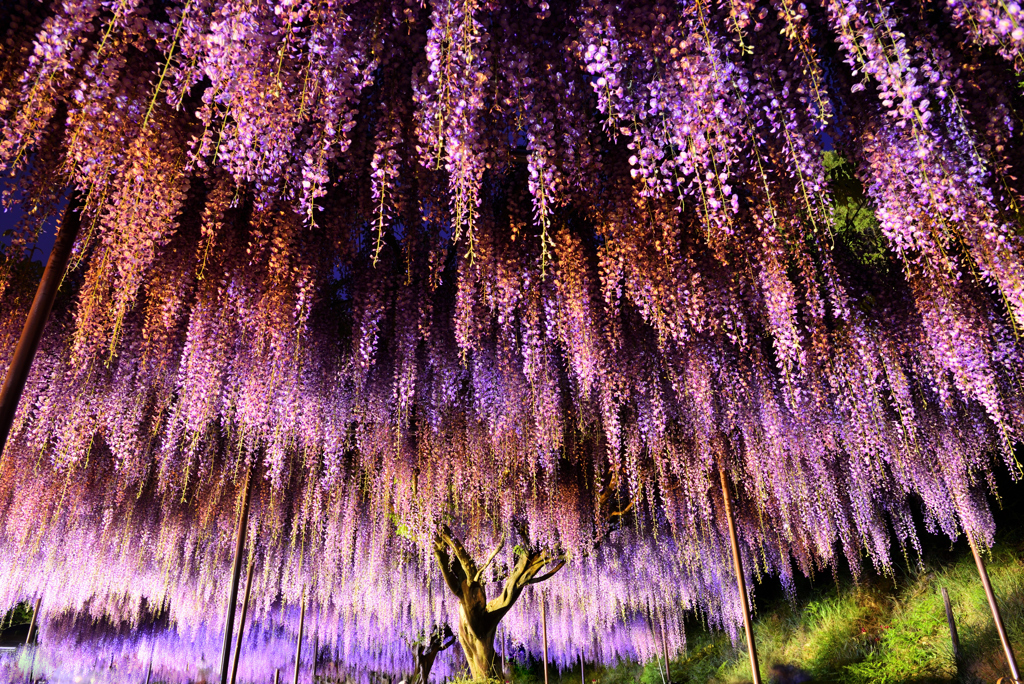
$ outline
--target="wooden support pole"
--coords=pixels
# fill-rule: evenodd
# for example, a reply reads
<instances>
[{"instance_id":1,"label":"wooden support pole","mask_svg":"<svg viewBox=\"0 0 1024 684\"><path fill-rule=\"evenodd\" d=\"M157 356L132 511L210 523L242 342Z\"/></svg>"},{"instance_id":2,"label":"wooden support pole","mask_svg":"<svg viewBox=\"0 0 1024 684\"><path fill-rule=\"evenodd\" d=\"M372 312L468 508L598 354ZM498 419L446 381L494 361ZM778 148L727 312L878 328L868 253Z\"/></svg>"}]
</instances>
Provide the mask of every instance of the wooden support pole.
<instances>
[{"instance_id":1,"label":"wooden support pole","mask_svg":"<svg viewBox=\"0 0 1024 684\"><path fill-rule=\"evenodd\" d=\"M748 648L753 684L761 684L761 680L749 608L747 601L747 595L735 524L728 487L727 479L724 467L720 467L720 476L724 505L729 531L734 570L736 577Z\"/></svg>"},{"instance_id":2,"label":"wooden support pole","mask_svg":"<svg viewBox=\"0 0 1024 684\"><path fill-rule=\"evenodd\" d=\"M34 671L35 668L36 652L37 649L33 649L30 664L27 681L31 684L35 682Z\"/></svg>"},{"instance_id":3,"label":"wooden support pole","mask_svg":"<svg viewBox=\"0 0 1024 684\"><path fill-rule=\"evenodd\" d=\"M318 631L315 631L314 636L314 640L312 658L312 662L311 683L315 684L316 676L317 661L318 647ZM426 681L424 684L428 684Z\"/></svg>"},{"instance_id":4,"label":"wooden support pole","mask_svg":"<svg viewBox=\"0 0 1024 684\"><path fill-rule=\"evenodd\" d=\"M302 640L304 627L304 620L306 603L304 586L302 592L300 615L300 619L297 642L296 651L293 684L298 684L300 664Z\"/></svg>"},{"instance_id":5,"label":"wooden support pole","mask_svg":"<svg viewBox=\"0 0 1024 684\"><path fill-rule=\"evenodd\" d=\"M150 684L152 674L154 658L155 658L155 623L151 629L151 653L147 669L145 684Z\"/></svg>"},{"instance_id":6,"label":"wooden support pole","mask_svg":"<svg viewBox=\"0 0 1024 684\"><path fill-rule=\"evenodd\" d=\"M227 684L229 675L229 662L236 604L247 527L251 489L251 471L246 474L244 486L242 507L239 514L236 532L236 541L227 609L224 635L220 665L220 684Z\"/></svg>"},{"instance_id":7,"label":"wooden support pole","mask_svg":"<svg viewBox=\"0 0 1024 684\"><path fill-rule=\"evenodd\" d=\"M672 683L669 664L669 655L667 645L667 640L664 617L661 621L662 644L665 666L665 674L668 684Z\"/></svg>"},{"instance_id":8,"label":"wooden support pole","mask_svg":"<svg viewBox=\"0 0 1024 684\"><path fill-rule=\"evenodd\" d=\"M232 656L232 661L230 679L230 684L235 684L240 653L247 614L248 604L250 599L255 557L254 554L250 559L248 564L245 588L243 597L242 610L240 617L238 631L236 638L234 652Z\"/></svg>"},{"instance_id":9,"label":"wooden support pole","mask_svg":"<svg viewBox=\"0 0 1024 684\"><path fill-rule=\"evenodd\" d=\"M986 567L971 533L967 532L967 537L986 595L1014 683L1021 680L1014 653L1006 632L996 598L989 579Z\"/></svg>"},{"instance_id":10,"label":"wooden support pole","mask_svg":"<svg viewBox=\"0 0 1024 684\"><path fill-rule=\"evenodd\" d=\"M662 667L661 659L658 653L657 648L658 635L654 625L653 617L649 613L648 618L648 624L652 634L655 644L655 651L656 661L660 675L662 679L662 684L668 684L665 671Z\"/></svg>"},{"instance_id":11,"label":"wooden support pole","mask_svg":"<svg viewBox=\"0 0 1024 684\"><path fill-rule=\"evenodd\" d=\"M30 620L29 628L26 637L25 645L27 646L31 645L31 641L41 603L41 596L38 596L34 605L32 616Z\"/></svg>"},{"instance_id":12,"label":"wooden support pole","mask_svg":"<svg viewBox=\"0 0 1024 684\"><path fill-rule=\"evenodd\" d=\"M942 586L941 591L944 604L945 612L950 632L953 654L957 670L959 673L962 663L962 655L956 626L947 589Z\"/></svg>"},{"instance_id":13,"label":"wooden support pole","mask_svg":"<svg viewBox=\"0 0 1024 684\"><path fill-rule=\"evenodd\" d=\"M273 684L279 684L280 670L281 669L275 669Z\"/></svg>"},{"instance_id":14,"label":"wooden support pole","mask_svg":"<svg viewBox=\"0 0 1024 684\"><path fill-rule=\"evenodd\" d=\"M541 612L543 649L544 671L544 684L549 684L548 673L548 645L546 623L546 607L545 609L546 598L545 593L542 589L541 594Z\"/></svg>"},{"instance_id":15,"label":"wooden support pole","mask_svg":"<svg viewBox=\"0 0 1024 684\"><path fill-rule=\"evenodd\" d=\"M79 231L81 221L79 193L72 192L53 246L6 374L0 393L0 459L3 453L23 390L36 352L58 291L66 271L72 250Z\"/></svg>"}]
</instances>

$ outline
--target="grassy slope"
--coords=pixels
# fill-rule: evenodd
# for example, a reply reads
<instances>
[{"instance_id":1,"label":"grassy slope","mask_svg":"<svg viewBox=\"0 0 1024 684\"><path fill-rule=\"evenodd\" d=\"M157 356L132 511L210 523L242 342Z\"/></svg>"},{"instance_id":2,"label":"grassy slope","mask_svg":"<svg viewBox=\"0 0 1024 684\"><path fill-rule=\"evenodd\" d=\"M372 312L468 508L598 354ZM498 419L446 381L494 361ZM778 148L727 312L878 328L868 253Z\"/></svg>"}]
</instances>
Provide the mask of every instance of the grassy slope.
<instances>
[{"instance_id":1,"label":"grassy slope","mask_svg":"<svg viewBox=\"0 0 1024 684\"><path fill-rule=\"evenodd\" d=\"M760 609L754 625L764 682L772 681L778 673L774 665L796 667L804 677L783 678L778 681L856 684L951 684L955 682L982 682L993 684L1008 672L983 591L970 552L890 578L879 578L859 583L822 581L817 590L802 592L796 605L783 600ZM751 681L745 648L731 643L725 634L694 628L689 636L687 653L671 662L672 681L731 684ZM1016 652L1024 657L1024 541L1001 538L988 561L989 572ZM587 684L662 684L658 663L623 663L612 669L587 668ZM958 679L940 592L944 585L950 594L965 660ZM551 674L551 684L579 684L579 668ZM515 678L518 684L543 681L539 666L521 669Z\"/></svg>"},{"instance_id":2,"label":"grassy slope","mask_svg":"<svg viewBox=\"0 0 1024 684\"><path fill-rule=\"evenodd\" d=\"M762 612L756 623L755 632L763 675L769 679L774 665L796 666L817 682L847 682L854 684L935 683L965 681L995 682L999 677L1008 674L987 602L970 555L943 566L928 566L897 581L881 580L868 584L833 587L796 606L784 604ZM673 663L672 674L674 681L737 683L751 680L745 650L734 648L723 634L706 633L692 636L686 658ZM989 564L989 571L1015 650L1024 654L1024 564L1021 545L998 545ZM940 592L944 585L949 592L966 662L958 679Z\"/></svg>"}]
</instances>

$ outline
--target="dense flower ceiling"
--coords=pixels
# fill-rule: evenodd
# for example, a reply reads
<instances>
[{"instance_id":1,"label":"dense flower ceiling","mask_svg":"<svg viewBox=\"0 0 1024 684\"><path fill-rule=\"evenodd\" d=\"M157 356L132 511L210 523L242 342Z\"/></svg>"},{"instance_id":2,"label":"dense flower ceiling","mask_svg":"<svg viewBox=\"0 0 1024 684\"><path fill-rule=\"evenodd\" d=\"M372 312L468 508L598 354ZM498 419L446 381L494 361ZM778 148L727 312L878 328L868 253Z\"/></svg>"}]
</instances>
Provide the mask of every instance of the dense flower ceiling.
<instances>
[{"instance_id":1,"label":"dense flower ceiling","mask_svg":"<svg viewBox=\"0 0 1024 684\"><path fill-rule=\"evenodd\" d=\"M485 547L523 523L533 543L557 548L582 563L606 552L605 502L634 502L630 540L673 539L669 574L688 578L681 602L722 616L726 545L717 468L726 468L737 490L741 541L749 564L784 577L837 563L890 565L890 537L916 545L911 500L922 501L926 526L947 533L992 534L984 487L1001 452L1009 466L1022 425L1020 320L1024 320L1018 77L1024 35L1017 6L976 2L526 2L90 0L40 4L24 0L4 7L10 27L0 54L0 164L27 213L4 265L3 346L12 348L26 308L15 257L73 186L85 202L72 301L54 315L0 469L0 542L31 568L48 568L74 544L102 533L113 558L132 544L134 562L116 572L156 578L174 562L186 572L168 583L194 592L222 568L238 485L251 468L263 476L254 529L268 558L264 605L322 581L324 607L351 560L353 534L378 534L365 567L426 563L432 529L446 520ZM428 600L412 614L423 625L437 621ZM101 578L90 585L97 595L115 591Z\"/></svg>"}]
</instances>

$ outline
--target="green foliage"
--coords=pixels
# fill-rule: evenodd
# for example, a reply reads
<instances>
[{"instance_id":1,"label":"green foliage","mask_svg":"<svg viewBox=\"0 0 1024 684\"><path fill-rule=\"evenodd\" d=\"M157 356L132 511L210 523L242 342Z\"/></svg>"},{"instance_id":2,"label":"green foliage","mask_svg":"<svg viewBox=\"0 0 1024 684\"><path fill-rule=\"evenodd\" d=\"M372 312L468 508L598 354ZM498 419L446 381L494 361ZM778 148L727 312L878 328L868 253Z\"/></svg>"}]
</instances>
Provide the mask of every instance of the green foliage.
<instances>
[{"instance_id":1,"label":"green foliage","mask_svg":"<svg viewBox=\"0 0 1024 684\"><path fill-rule=\"evenodd\" d=\"M646 669L643 665L630 661L622 661L617 667L602 669L589 665L586 675L587 684L635 684L642 677L642 673ZM576 681L579 681L578 673L576 673Z\"/></svg>"},{"instance_id":2,"label":"green foliage","mask_svg":"<svg viewBox=\"0 0 1024 684\"><path fill-rule=\"evenodd\" d=\"M908 573L897 580L881 579L860 585L844 584L821 589L798 606L784 602L761 612L755 621L755 635L760 657L762 680L770 683L775 666L794 666L818 683L871 684L988 684L1008 674L988 605L971 556L967 554L956 561ZM727 635L717 632L690 630L687 653L671 663L671 681L717 684L738 684L752 680L742 635L739 644L732 644ZM1003 542L997 546L988 568L1015 651L1024 654L1024 545ZM642 666L626 662L612 669L588 671L588 684L662 684L657 664L653 661ZM950 593L965 662L958 674L941 597L942 586ZM574 679L565 672L559 683L579 682L578 668Z\"/></svg>"},{"instance_id":3,"label":"green foliage","mask_svg":"<svg viewBox=\"0 0 1024 684\"><path fill-rule=\"evenodd\" d=\"M639 680L640 684L663 684L662 663L657 659L648 662L642 666L639 672Z\"/></svg>"},{"instance_id":4,"label":"green foliage","mask_svg":"<svg viewBox=\"0 0 1024 684\"><path fill-rule=\"evenodd\" d=\"M890 257L870 201L865 195L861 184L854 174L852 166L836 152L830 151L824 154L826 177L835 202L831 219L831 230L834 240L847 250L860 265L883 272L888 270Z\"/></svg>"},{"instance_id":5,"label":"green foliage","mask_svg":"<svg viewBox=\"0 0 1024 684\"><path fill-rule=\"evenodd\" d=\"M517 684L543 684L544 681L543 672L540 665L536 663L524 664L513 659L508 661L511 671L511 680Z\"/></svg>"},{"instance_id":6,"label":"green foliage","mask_svg":"<svg viewBox=\"0 0 1024 684\"><path fill-rule=\"evenodd\" d=\"M849 681L884 684L919 681L952 681L955 676L955 665L952 658L949 636L938 590L926 574L904 592L905 597L888 611L890 625L881 626L876 648L869 650L863 660L845 666Z\"/></svg>"},{"instance_id":7,"label":"green foliage","mask_svg":"<svg viewBox=\"0 0 1024 684\"><path fill-rule=\"evenodd\" d=\"M6 629L13 626L26 625L30 623L32 615L32 606L27 602L20 602L6 612L0 622L0 630Z\"/></svg>"},{"instance_id":8,"label":"green foliage","mask_svg":"<svg viewBox=\"0 0 1024 684\"><path fill-rule=\"evenodd\" d=\"M400 519L395 513L389 513L388 518L395 528L395 534L400 537L413 541L417 541L413 538L411 529L403 522Z\"/></svg>"},{"instance_id":9,"label":"green foliage","mask_svg":"<svg viewBox=\"0 0 1024 684\"><path fill-rule=\"evenodd\" d=\"M989 610L987 600L971 558L967 556L950 569L944 578L950 594L960 633L961 644L971 677L985 681L994 681L1007 673L1000 644ZM988 568L989 575L1000 604L1002 616L1016 653L1024 653L1024 562L1021 545L1016 548L996 546Z\"/></svg>"},{"instance_id":10,"label":"green foliage","mask_svg":"<svg viewBox=\"0 0 1024 684\"><path fill-rule=\"evenodd\" d=\"M819 677L841 678L850 664L861 661L869 654L876 643L879 626L875 621L877 616L885 612L884 600L878 593L865 586L846 591L825 594L809 602L798 615L798 623L791 634L797 643L803 643L804 663L802 668L814 673ZM776 656L776 662L793 662L799 659L801 654L791 649Z\"/></svg>"}]
</instances>

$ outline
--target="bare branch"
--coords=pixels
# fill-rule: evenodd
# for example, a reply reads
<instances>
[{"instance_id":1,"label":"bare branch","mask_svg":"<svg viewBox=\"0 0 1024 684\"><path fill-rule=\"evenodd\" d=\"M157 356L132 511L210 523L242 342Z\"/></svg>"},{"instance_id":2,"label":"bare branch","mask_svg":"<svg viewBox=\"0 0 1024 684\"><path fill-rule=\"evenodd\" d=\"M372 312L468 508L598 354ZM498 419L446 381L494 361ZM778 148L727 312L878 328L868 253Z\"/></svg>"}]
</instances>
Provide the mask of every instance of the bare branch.
<instances>
[{"instance_id":1,"label":"bare branch","mask_svg":"<svg viewBox=\"0 0 1024 684\"><path fill-rule=\"evenodd\" d=\"M457 640L451 629L450 625L445 624L433 632L430 636L427 645L422 647L422 655L435 655L442 652L454 644Z\"/></svg>"},{"instance_id":2,"label":"bare branch","mask_svg":"<svg viewBox=\"0 0 1024 684\"><path fill-rule=\"evenodd\" d=\"M625 508L612 512L608 514L609 521L616 521L633 509L640 499L642 491L638 490L637 493Z\"/></svg>"},{"instance_id":3,"label":"bare branch","mask_svg":"<svg viewBox=\"0 0 1024 684\"><path fill-rule=\"evenodd\" d=\"M547 550L532 556L525 570L520 576L518 580L522 586L539 582L549 577L559 570L565 563L565 559L553 555ZM558 566L544 577L539 579L535 577L544 567L553 562L559 562Z\"/></svg>"},{"instance_id":4,"label":"bare branch","mask_svg":"<svg viewBox=\"0 0 1024 684\"><path fill-rule=\"evenodd\" d=\"M447 545L439 535L434 538L434 554L446 584L455 596L461 600L462 596L462 584L465 577L463 569L459 566L454 565L451 561Z\"/></svg>"},{"instance_id":5,"label":"bare branch","mask_svg":"<svg viewBox=\"0 0 1024 684\"><path fill-rule=\"evenodd\" d=\"M503 533L498 545L490 555L473 578L474 582L479 582L485 571L504 547L506 542L506 535Z\"/></svg>"},{"instance_id":6,"label":"bare branch","mask_svg":"<svg viewBox=\"0 0 1024 684\"><path fill-rule=\"evenodd\" d=\"M548 551L546 550L528 555L528 561L523 571L519 575L520 580L525 584L530 579L546 565L554 559Z\"/></svg>"},{"instance_id":7,"label":"bare branch","mask_svg":"<svg viewBox=\"0 0 1024 684\"><path fill-rule=\"evenodd\" d=\"M529 557L527 554L517 554L517 562L506 579L504 586L500 595L488 602L487 607L488 612L502 614L508 610L518 598L522 591L523 587L518 581L527 568Z\"/></svg>"},{"instance_id":8,"label":"bare branch","mask_svg":"<svg viewBox=\"0 0 1024 684\"><path fill-rule=\"evenodd\" d=\"M598 497L598 504L599 510L603 509L613 495L614 496L618 489L621 466L617 463L612 465L608 480L602 487Z\"/></svg>"},{"instance_id":9,"label":"bare branch","mask_svg":"<svg viewBox=\"0 0 1024 684\"><path fill-rule=\"evenodd\" d=\"M552 555L548 550L538 552L528 553L520 553L516 564L507 578L501 594L487 603L487 611L493 613L500 613L499 618L513 605L527 585L537 583L549 578L564 566L565 559ZM553 561L559 564L543 577L536 577L538 572Z\"/></svg>"},{"instance_id":10,"label":"bare branch","mask_svg":"<svg viewBox=\"0 0 1024 684\"><path fill-rule=\"evenodd\" d=\"M459 561L467 578L476 577L478 572L476 564L469 553L458 538L454 536L448 525L444 525L438 533L439 537L450 547Z\"/></svg>"},{"instance_id":11,"label":"bare branch","mask_svg":"<svg viewBox=\"0 0 1024 684\"><path fill-rule=\"evenodd\" d=\"M606 528L595 540L595 544L603 543L621 524L622 518L635 508L642 495L643 488L639 488L636 494L625 507L615 510L604 512L618 492L621 466L615 465L609 475L608 481L602 488L597 498L598 515L604 519L607 524Z\"/></svg>"},{"instance_id":12,"label":"bare branch","mask_svg":"<svg viewBox=\"0 0 1024 684\"><path fill-rule=\"evenodd\" d=\"M526 584L536 584L548 580L561 569L566 564L565 560L559 560L556 566L552 570L545 574L529 580Z\"/></svg>"}]
</instances>

